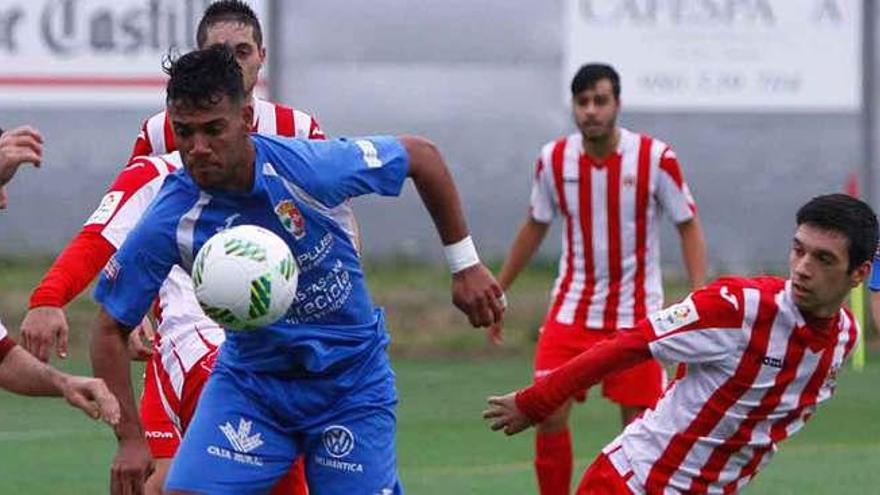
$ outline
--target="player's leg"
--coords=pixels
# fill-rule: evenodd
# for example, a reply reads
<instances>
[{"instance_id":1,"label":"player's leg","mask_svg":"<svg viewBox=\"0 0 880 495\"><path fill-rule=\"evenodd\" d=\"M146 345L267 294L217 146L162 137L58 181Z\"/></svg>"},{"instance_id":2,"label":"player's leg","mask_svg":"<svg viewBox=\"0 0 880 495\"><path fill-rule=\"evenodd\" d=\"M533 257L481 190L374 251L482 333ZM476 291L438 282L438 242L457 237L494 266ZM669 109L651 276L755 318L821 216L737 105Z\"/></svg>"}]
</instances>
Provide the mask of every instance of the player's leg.
<instances>
[{"instance_id":1,"label":"player's leg","mask_svg":"<svg viewBox=\"0 0 880 495\"><path fill-rule=\"evenodd\" d=\"M645 409L653 407L662 394L666 384L666 374L664 368L655 360L651 360L639 364L633 367L606 377L603 381L603 395L621 407L621 419L623 428L642 414Z\"/></svg>"},{"instance_id":2,"label":"player's leg","mask_svg":"<svg viewBox=\"0 0 880 495\"><path fill-rule=\"evenodd\" d=\"M306 453L306 473L311 495L347 495L351 494L394 495L403 493L397 470L396 459L396 423L395 408L397 400L394 385L394 377L383 351L376 367L333 407L333 412L307 431L304 446Z\"/></svg>"},{"instance_id":3,"label":"player's leg","mask_svg":"<svg viewBox=\"0 0 880 495\"><path fill-rule=\"evenodd\" d=\"M145 495L161 495L164 482L172 458L176 452L180 442L180 436L176 426L169 416L164 406L160 386L155 367L155 357L150 359L147 363L144 379L144 386L140 404L140 417L144 430L147 442L155 462L155 469L145 483Z\"/></svg>"},{"instance_id":4,"label":"player's leg","mask_svg":"<svg viewBox=\"0 0 880 495\"><path fill-rule=\"evenodd\" d=\"M573 401L568 401L565 405L544 421L536 426L534 465L541 495L567 495L570 491L573 466L573 448L568 422L569 414ZM541 330L536 348L535 361L535 381L561 366L602 338L601 334L551 321L545 323ZM586 390L575 397L582 402L586 397Z\"/></svg>"},{"instance_id":5,"label":"player's leg","mask_svg":"<svg viewBox=\"0 0 880 495\"><path fill-rule=\"evenodd\" d=\"M197 408L168 474L165 486L166 491L220 494L266 494L289 469L300 449L293 431L279 424L275 411L279 409L274 396L263 387L271 377L249 373L241 370L232 371L218 364L212 372L199 399Z\"/></svg>"}]
</instances>

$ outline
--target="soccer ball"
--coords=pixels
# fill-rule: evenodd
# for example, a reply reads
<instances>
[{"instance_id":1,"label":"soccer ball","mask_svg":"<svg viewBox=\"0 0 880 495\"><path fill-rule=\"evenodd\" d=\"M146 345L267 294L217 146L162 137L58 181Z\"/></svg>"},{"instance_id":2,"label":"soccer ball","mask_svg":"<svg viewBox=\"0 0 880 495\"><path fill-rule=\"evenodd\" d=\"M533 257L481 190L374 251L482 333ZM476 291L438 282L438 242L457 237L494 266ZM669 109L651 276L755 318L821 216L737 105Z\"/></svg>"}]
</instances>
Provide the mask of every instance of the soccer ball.
<instances>
[{"instance_id":1,"label":"soccer ball","mask_svg":"<svg viewBox=\"0 0 880 495\"><path fill-rule=\"evenodd\" d=\"M233 330L251 330L274 323L286 314L295 297L299 271L289 248L283 240L271 231L254 225L242 225L221 231L209 239L200 249L193 264L192 277L196 298L206 315L225 328Z\"/></svg>"}]
</instances>

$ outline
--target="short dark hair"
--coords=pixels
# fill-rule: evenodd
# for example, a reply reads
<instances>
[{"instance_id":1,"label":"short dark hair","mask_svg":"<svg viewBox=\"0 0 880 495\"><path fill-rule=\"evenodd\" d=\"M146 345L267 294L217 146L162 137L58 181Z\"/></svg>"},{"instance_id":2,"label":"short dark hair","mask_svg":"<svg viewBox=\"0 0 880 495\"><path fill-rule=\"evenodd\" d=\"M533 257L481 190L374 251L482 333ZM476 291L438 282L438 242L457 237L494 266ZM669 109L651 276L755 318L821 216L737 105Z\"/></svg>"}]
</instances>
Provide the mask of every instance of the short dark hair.
<instances>
[{"instance_id":1,"label":"short dark hair","mask_svg":"<svg viewBox=\"0 0 880 495\"><path fill-rule=\"evenodd\" d=\"M818 196L810 200L799 209L796 216L797 225L806 224L820 228L837 232L842 234L848 239L849 273L872 258L877 248L878 242L878 221L876 215L869 205L862 201L845 194L836 193Z\"/></svg>"},{"instance_id":2,"label":"short dark hair","mask_svg":"<svg viewBox=\"0 0 880 495\"><path fill-rule=\"evenodd\" d=\"M197 46L204 49L207 38L207 31L216 24L226 22L234 22L244 24L252 27L254 39L258 47L263 47L263 37L260 22L255 13L247 3L240 0L221 0L211 4L205 11L198 25L196 37Z\"/></svg>"},{"instance_id":3,"label":"short dark hair","mask_svg":"<svg viewBox=\"0 0 880 495\"><path fill-rule=\"evenodd\" d=\"M615 99L619 101L620 95L620 79L618 74L612 66L606 64L596 63L590 63L580 67L571 82L571 92L573 97L586 89L593 88L601 79L608 79L611 83Z\"/></svg>"},{"instance_id":4,"label":"short dark hair","mask_svg":"<svg viewBox=\"0 0 880 495\"><path fill-rule=\"evenodd\" d=\"M208 108L218 103L224 96L228 96L232 103L241 104L244 99L243 79L241 69L234 56L232 49L226 45L218 45L189 52L176 59L168 57L162 66L169 78L166 88L166 105L179 104L201 108Z\"/></svg>"}]
</instances>

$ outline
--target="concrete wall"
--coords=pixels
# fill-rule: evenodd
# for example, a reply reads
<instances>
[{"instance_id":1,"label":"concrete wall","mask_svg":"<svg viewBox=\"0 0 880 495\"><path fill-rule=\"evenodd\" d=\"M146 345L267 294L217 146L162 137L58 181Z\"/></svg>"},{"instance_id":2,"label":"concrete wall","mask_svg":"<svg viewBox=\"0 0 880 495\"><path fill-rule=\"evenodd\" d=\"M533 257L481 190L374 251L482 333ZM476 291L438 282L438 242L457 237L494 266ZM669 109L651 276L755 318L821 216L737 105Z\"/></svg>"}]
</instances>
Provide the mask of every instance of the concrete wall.
<instances>
[{"instance_id":1,"label":"concrete wall","mask_svg":"<svg viewBox=\"0 0 880 495\"><path fill-rule=\"evenodd\" d=\"M349 1L335 0L299 0L276 5L274 67L278 99L314 113L333 136L385 133L418 133L432 138L444 152L458 182L470 223L484 257L503 255L526 211L531 170L540 145L572 130L568 108L559 92L569 77L561 75L561 2L445 0L441 2L394 0ZM862 152L859 116L832 114L665 114L628 112L624 106L621 124L653 135L675 146L700 209L708 238L710 261L717 270L756 270L784 265L796 207L812 195L840 189L848 173L859 168ZM21 173L11 192L12 211L0 214L0 253L56 252L89 214L130 149L140 120L156 109L108 111L30 109L23 107L3 110L0 120L6 126L28 121L40 127L47 136L46 170ZM413 189L408 187L402 199L360 198L355 203L370 256L404 252L440 260L439 244ZM672 267L680 266L676 239L671 227L664 232L664 261ZM558 230L542 250L549 257L558 252Z\"/></svg>"}]
</instances>

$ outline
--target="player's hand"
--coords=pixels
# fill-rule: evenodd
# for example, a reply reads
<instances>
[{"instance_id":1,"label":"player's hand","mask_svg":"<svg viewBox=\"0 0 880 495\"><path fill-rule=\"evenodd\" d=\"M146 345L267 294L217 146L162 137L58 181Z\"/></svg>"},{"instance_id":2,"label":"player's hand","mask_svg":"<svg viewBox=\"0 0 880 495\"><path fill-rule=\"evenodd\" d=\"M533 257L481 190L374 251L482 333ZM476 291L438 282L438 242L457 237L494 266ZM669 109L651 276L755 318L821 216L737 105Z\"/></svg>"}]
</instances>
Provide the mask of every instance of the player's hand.
<instances>
[{"instance_id":1,"label":"player's hand","mask_svg":"<svg viewBox=\"0 0 880 495\"><path fill-rule=\"evenodd\" d=\"M454 305L467 315L472 327L487 327L502 320L503 314L506 306L502 289L489 270L483 264L479 263L453 274L452 291L452 297Z\"/></svg>"},{"instance_id":2,"label":"player's hand","mask_svg":"<svg viewBox=\"0 0 880 495\"><path fill-rule=\"evenodd\" d=\"M155 468L155 464L146 442L142 437L120 440L119 446L111 467L111 495L142 495L144 491L144 484Z\"/></svg>"},{"instance_id":3,"label":"player's hand","mask_svg":"<svg viewBox=\"0 0 880 495\"><path fill-rule=\"evenodd\" d=\"M29 126L22 126L2 133L0 137L0 186L12 179L20 165L28 162L38 167L42 161L43 137L37 130Z\"/></svg>"},{"instance_id":4,"label":"player's hand","mask_svg":"<svg viewBox=\"0 0 880 495\"><path fill-rule=\"evenodd\" d=\"M489 342L494 345L499 346L503 344L503 322L498 322L492 324L488 327L486 335Z\"/></svg>"},{"instance_id":5,"label":"player's hand","mask_svg":"<svg viewBox=\"0 0 880 495\"><path fill-rule=\"evenodd\" d=\"M128 351L131 359L137 361L147 361L152 355L152 351L155 340L155 331L151 320L146 316L141 323L129 334L128 341Z\"/></svg>"},{"instance_id":6,"label":"player's hand","mask_svg":"<svg viewBox=\"0 0 880 495\"><path fill-rule=\"evenodd\" d=\"M77 376L65 375L61 384L61 392L69 404L80 409L93 419L100 419L115 427L121 418L120 406L116 398L109 390L103 380L96 378L92 378Z\"/></svg>"},{"instance_id":7,"label":"player's hand","mask_svg":"<svg viewBox=\"0 0 880 495\"><path fill-rule=\"evenodd\" d=\"M528 428L533 424L529 418L516 407L516 391L502 396L492 396L488 398L489 408L483 412L483 418L490 420L490 428L494 431L503 430L506 435L514 435Z\"/></svg>"},{"instance_id":8,"label":"player's hand","mask_svg":"<svg viewBox=\"0 0 880 495\"><path fill-rule=\"evenodd\" d=\"M21 334L22 346L41 361L48 362L52 346L55 345L58 358L68 358L68 341L69 329L64 310L59 307L43 306L30 309L21 324Z\"/></svg>"}]
</instances>

